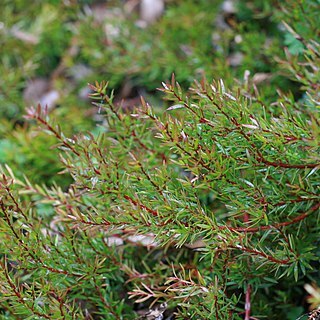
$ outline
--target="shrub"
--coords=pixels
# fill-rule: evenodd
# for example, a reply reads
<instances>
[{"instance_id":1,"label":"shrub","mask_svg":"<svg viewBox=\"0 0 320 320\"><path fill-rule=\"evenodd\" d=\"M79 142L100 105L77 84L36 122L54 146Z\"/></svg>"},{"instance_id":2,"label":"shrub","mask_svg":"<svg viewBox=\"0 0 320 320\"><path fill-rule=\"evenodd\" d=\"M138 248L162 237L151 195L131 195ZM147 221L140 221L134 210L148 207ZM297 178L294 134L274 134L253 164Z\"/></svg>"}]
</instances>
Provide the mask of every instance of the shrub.
<instances>
[{"instance_id":1,"label":"shrub","mask_svg":"<svg viewBox=\"0 0 320 320\"><path fill-rule=\"evenodd\" d=\"M307 90L304 99L296 102L292 95L280 94L279 99L270 107L265 105L248 80L230 90L225 87L223 81L195 83L188 93L184 92L174 78L161 89L171 107L159 114L143 98L140 108L126 112L113 104L113 96L105 83L91 85L96 106L100 108L106 118L98 137L86 132L69 139L41 108L29 108L27 118L36 120L44 130L57 139L64 167L74 181L65 193L58 187L47 188L16 179L9 167L3 170L1 182L1 302L4 316L10 318L15 315L28 319L80 319L84 318L133 319L135 310L128 297L139 304L136 310L149 307L156 313L174 313L176 319L247 319L251 316L281 319L299 315L302 302L296 300L297 294L302 295L301 285L317 276L319 254L317 245L319 230L319 119L317 115L319 54L317 42L306 43L305 62L299 62L289 55L286 67ZM164 303L157 309L151 306L157 302ZM296 306L290 314L286 309Z\"/></svg>"},{"instance_id":2,"label":"shrub","mask_svg":"<svg viewBox=\"0 0 320 320\"><path fill-rule=\"evenodd\" d=\"M284 40L288 38L289 51L305 47L286 30L280 30L278 23L284 18L295 27L304 38L310 37L314 32L317 21L313 1L304 7L304 12L288 1L289 13L285 15L278 7L267 1L239 1L232 14L223 11L219 3L213 5L207 1L180 1L174 0L167 3L163 17L145 29L137 25L138 16L125 11L121 1L113 1L100 5L93 1L68 2L46 1L36 1L30 4L25 1L2 1L0 13L0 32L1 36L0 69L2 76L0 80L0 113L4 120L0 118L0 163L15 163L11 165L17 176L27 175L30 180L39 184L56 181L59 185L66 186L70 181L63 181L55 175L60 166L55 155L48 150L50 143L40 138L36 141L30 138L34 135L21 119L24 108L39 100L46 101L50 99L57 108L53 111L58 122L68 124L63 131L68 136L83 130L97 131L93 128L96 122L88 109L86 84L95 80L107 78L111 86L116 90L118 98L134 98L141 93L151 96L153 104L162 104L153 89L175 72L182 88L187 88L194 79L200 80L202 76L223 78L226 85L230 85L234 78L242 78L245 71L249 69L258 88L264 87L261 94L264 101L273 101L277 88L292 89L295 96L299 96L299 92L286 77L281 76L274 57L283 58L282 49ZM231 62L233 54L239 57L236 64ZM308 23L313 28L302 28ZM8 118L12 124L5 123Z\"/></svg>"},{"instance_id":3,"label":"shrub","mask_svg":"<svg viewBox=\"0 0 320 320\"><path fill-rule=\"evenodd\" d=\"M298 89L293 93L277 91L278 98L269 104L275 94L274 86L260 85L259 90L246 71L243 81L232 82L228 71L225 81L198 81L187 91L173 78L159 90L165 94L167 111L152 107L142 98L140 107L124 110L114 102L114 96L104 81L90 86L95 107L104 120L97 130L73 135L73 128L61 129L61 118L67 123L77 113L75 107L58 109L50 114L40 107L28 109L27 118L40 125L40 130L49 135L49 140L17 125L13 134L5 132L9 124L1 126L1 157L11 165L2 166L0 182L0 310L2 319L121 319L173 317L177 319L294 319L303 314L306 301L315 309L319 306L319 158L319 43L312 38L314 26L313 1L303 8L287 1L295 15L293 24L284 31L287 45L286 58L278 57L278 64L247 58L260 50L250 48L257 41L262 47L276 25L268 25L260 39L255 27L240 25L245 41L234 45L231 33L224 49L228 53L234 46L245 53L245 65L238 69L241 76L247 65L253 73L283 70L284 80L296 81ZM280 21L285 14L273 18L270 5L255 11L255 1L250 1L237 17L241 21L257 19L258 30L264 30L264 21ZM60 156L63 171L73 178L71 182L53 177L59 168L48 148L51 140ZM173 58L169 51L164 64L148 71L153 72L149 86L163 74L163 67L167 67L165 75L172 71ZM115 64L113 84L126 76ZM310 13L310 30L300 25L300 19ZM151 73L140 71L138 83L147 83ZM100 50L83 43L83 53L92 54ZM177 9L173 6L161 23L171 24L170 13ZM268 59L278 54L273 45L267 53ZM182 74L183 82L188 83L194 72ZM77 128L83 126L77 115L71 122ZM197 37L187 27L180 35L191 33L196 44ZM182 6L188 12L191 0ZM19 150L15 155L10 149L13 145ZM56 57L62 54L60 50L51 53ZM21 175L21 167L25 168L26 178ZM216 70L227 70L223 63ZM93 59L99 70L101 61ZM303 286L310 296L306 300ZM116 42L108 54L118 47ZM59 38L52 35L53 43ZM19 100L15 89L13 95Z\"/></svg>"}]
</instances>

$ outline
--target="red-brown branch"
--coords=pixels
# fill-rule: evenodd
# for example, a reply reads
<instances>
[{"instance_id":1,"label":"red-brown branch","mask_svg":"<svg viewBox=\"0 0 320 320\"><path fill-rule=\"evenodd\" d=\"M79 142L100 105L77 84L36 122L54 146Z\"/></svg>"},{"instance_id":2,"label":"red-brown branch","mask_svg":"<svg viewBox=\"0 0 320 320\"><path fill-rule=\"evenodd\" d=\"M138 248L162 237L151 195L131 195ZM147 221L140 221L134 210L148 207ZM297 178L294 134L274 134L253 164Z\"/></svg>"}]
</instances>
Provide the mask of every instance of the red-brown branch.
<instances>
[{"instance_id":1,"label":"red-brown branch","mask_svg":"<svg viewBox=\"0 0 320 320\"><path fill-rule=\"evenodd\" d=\"M251 304L251 287L249 283L247 286L247 289L245 295L245 319L243 320L250 320Z\"/></svg>"},{"instance_id":2,"label":"red-brown branch","mask_svg":"<svg viewBox=\"0 0 320 320\"><path fill-rule=\"evenodd\" d=\"M59 132L52 127L46 120L41 117L41 105L39 104L36 111L33 107L29 109L28 108L28 113L26 117L27 118L36 120L46 127L49 131L53 133L56 138L67 148L71 150L75 155L80 156L80 153L70 144L61 136Z\"/></svg>"},{"instance_id":3,"label":"red-brown branch","mask_svg":"<svg viewBox=\"0 0 320 320\"><path fill-rule=\"evenodd\" d=\"M239 245L235 246L230 246L230 248L235 249L241 250L241 251L250 253L255 255L260 256L272 262L279 264L287 264L291 261L290 260L289 258L285 259L278 259L268 255L266 253L253 249L247 248L243 246Z\"/></svg>"},{"instance_id":4,"label":"red-brown branch","mask_svg":"<svg viewBox=\"0 0 320 320\"><path fill-rule=\"evenodd\" d=\"M320 166L320 163L315 163L297 164L292 164L280 162L275 162L266 160L261 154L262 153L258 152L258 160L269 166L276 167L286 168L297 169L313 168L318 167Z\"/></svg>"},{"instance_id":5,"label":"red-brown branch","mask_svg":"<svg viewBox=\"0 0 320 320\"><path fill-rule=\"evenodd\" d=\"M156 217L158 216L158 212L149 208L148 207L144 205L139 203L130 197L126 195L123 197L128 200L134 205L140 207L150 213L154 216Z\"/></svg>"},{"instance_id":6,"label":"red-brown branch","mask_svg":"<svg viewBox=\"0 0 320 320\"><path fill-rule=\"evenodd\" d=\"M314 212L320 207L320 202L311 207L307 212L305 212L296 217L291 220L279 223L272 225L268 225L256 227L239 227L219 226L219 230L223 230L227 229L231 231L240 232L250 232L252 233L260 231L272 229L276 229L297 223L303 220L313 213Z\"/></svg>"}]
</instances>

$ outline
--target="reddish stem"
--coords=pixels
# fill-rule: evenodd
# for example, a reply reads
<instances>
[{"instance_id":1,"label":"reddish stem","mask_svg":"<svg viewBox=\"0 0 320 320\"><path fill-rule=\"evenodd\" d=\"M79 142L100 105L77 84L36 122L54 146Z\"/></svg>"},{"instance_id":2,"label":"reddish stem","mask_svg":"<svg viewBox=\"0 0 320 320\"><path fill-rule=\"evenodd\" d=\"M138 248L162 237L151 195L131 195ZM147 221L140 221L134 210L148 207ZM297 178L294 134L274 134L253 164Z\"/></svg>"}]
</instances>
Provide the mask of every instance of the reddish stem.
<instances>
[{"instance_id":1,"label":"reddish stem","mask_svg":"<svg viewBox=\"0 0 320 320\"><path fill-rule=\"evenodd\" d=\"M283 259L281 260L268 255L266 253L253 249L247 248L243 246L239 245L235 246L230 246L230 248L235 249L241 250L241 251L250 253L264 258L272 262L279 264L288 264L290 261L290 259Z\"/></svg>"},{"instance_id":2,"label":"reddish stem","mask_svg":"<svg viewBox=\"0 0 320 320\"><path fill-rule=\"evenodd\" d=\"M258 152L258 156L259 156L258 160L262 161L265 164L269 166L275 167L288 168L304 169L307 168L315 168L319 166L320 165L319 163L315 163L297 164L291 164L280 162L274 162L266 160L261 154L262 153Z\"/></svg>"},{"instance_id":3,"label":"reddish stem","mask_svg":"<svg viewBox=\"0 0 320 320\"><path fill-rule=\"evenodd\" d=\"M139 203L130 197L126 195L123 197L128 200L134 205L140 207L150 213L154 216L156 217L158 216L158 212L149 208L144 205Z\"/></svg>"},{"instance_id":4,"label":"reddish stem","mask_svg":"<svg viewBox=\"0 0 320 320\"><path fill-rule=\"evenodd\" d=\"M286 226L293 224L294 224L303 220L320 207L320 202L318 203L317 203L306 212L303 213L296 217L291 220L276 224L272 225L268 225L256 227L246 227L248 228L243 227L239 227L219 226L220 231L221 230L228 229L231 231L242 232L249 232L254 233L259 231L268 230L273 228L277 229L281 227Z\"/></svg>"},{"instance_id":5,"label":"reddish stem","mask_svg":"<svg viewBox=\"0 0 320 320\"><path fill-rule=\"evenodd\" d=\"M251 304L250 300L251 296L251 287L249 283L247 286L247 289L245 295L245 319L243 320L250 320Z\"/></svg>"}]
</instances>

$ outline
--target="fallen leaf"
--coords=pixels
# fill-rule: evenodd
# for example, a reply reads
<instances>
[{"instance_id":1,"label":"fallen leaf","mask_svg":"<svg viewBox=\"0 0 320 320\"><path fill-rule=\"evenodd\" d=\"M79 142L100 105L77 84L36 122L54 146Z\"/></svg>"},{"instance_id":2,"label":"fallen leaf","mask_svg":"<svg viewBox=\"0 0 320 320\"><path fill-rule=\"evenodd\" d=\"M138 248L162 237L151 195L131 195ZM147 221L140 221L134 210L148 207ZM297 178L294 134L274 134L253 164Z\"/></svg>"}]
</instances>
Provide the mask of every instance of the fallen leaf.
<instances>
[{"instance_id":1,"label":"fallen leaf","mask_svg":"<svg viewBox=\"0 0 320 320\"><path fill-rule=\"evenodd\" d=\"M164 10L164 0L141 0L140 7L140 19L144 21L148 24L150 24L154 22L163 14Z\"/></svg>"}]
</instances>

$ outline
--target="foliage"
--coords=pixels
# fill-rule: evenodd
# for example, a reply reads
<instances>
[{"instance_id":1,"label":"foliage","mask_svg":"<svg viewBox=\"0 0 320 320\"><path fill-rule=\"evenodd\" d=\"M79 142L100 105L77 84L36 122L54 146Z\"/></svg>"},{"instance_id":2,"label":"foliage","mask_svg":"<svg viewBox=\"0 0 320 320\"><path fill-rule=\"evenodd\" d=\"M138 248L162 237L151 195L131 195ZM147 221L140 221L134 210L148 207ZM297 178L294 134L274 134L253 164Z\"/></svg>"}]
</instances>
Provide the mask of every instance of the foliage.
<instances>
[{"instance_id":1,"label":"foliage","mask_svg":"<svg viewBox=\"0 0 320 320\"><path fill-rule=\"evenodd\" d=\"M270 316L278 306L270 303L267 310L261 302L267 299L269 291L283 287L286 282L302 281L318 260L316 242L319 231L319 126L317 114L317 91L311 86L307 93L308 99L300 102L294 101L293 97L282 95L274 105L274 110L267 108L258 96L250 94L251 88L247 82L232 90L226 89L223 81L195 83L190 92L185 93L173 77L171 83L164 83L162 89L171 105L164 114L157 114L143 99L141 107L127 114L113 104L113 95L108 94L106 83L92 85L92 97L105 113L104 130L96 137L88 133L69 139L40 107L28 109L28 118L37 120L43 128L58 140L58 148L64 151L62 162L74 181L67 192L55 187L49 188L41 187L16 179L9 168L3 173L1 206L2 212L1 228L9 245L2 248L2 305L5 310L27 317L54 318L85 318L84 312L94 317L125 318L132 312L122 296L127 288L130 296L138 302L164 301L177 313L177 319L194 318L241 319L242 310L247 315L250 311L255 316ZM312 68L305 70L302 83L311 84L312 71L319 62L318 47L312 42L305 53L308 62ZM148 246L153 248L140 265L137 260L145 254L145 248L131 257L137 241L132 241L132 235L142 235L149 238ZM49 217L40 215L36 204L51 204L52 212ZM122 239L123 245L117 249L107 244L114 238ZM248 308L247 299L251 299L252 306ZM295 65L289 60L293 70Z\"/></svg>"},{"instance_id":2,"label":"foliage","mask_svg":"<svg viewBox=\"0 0 320 320\"><path fill-rule=\"evenodd\" d=\"M69 135L86 130L98 131L95 126L100 117L92 117L96 110L88 110L86 83L107 78L110 84L118 93L119 100L127 98L122 92L127 90L129 97L141 94L152 97L154 104L163 105L154 89L174 72L181 86L186 89L195 79L200 80L204 75L208 78L223 78L227 86L233 82L233 76L241 80L246 70L250 70L256 85L260 87L261 83L268 82L261 94L271 101L278 87L296 90L288 80L280 75L278 66L274 60L274 55L283 58L281 46L283 43L282 34L276 26L284 16L279 10L273 18L270 4L261 6L260 2L240 2L231 14L222 10L218 1L214 6L209 1L200 0L195 7L194 1L169 1L163 17L146 28L139 26L137 15L129 12L117 1L109 2L102 6L94 1L35 1L31 4L25 1L6 1L1 1L0 20L0 71L2 75L0 82L0 111L1 115L0 128L1 163L15 162L13 169L19 177L26 175L36 183L52 183L54 179L59 184L67 185L69 181L63 182L54 175L61 168L53 153L49 152L48 144L44 139L32 140L33 134L23 122L22 115L26 106L36 105L47 93L32 85L33 81L41 80L59 96L54 113L57 120L62 124L64 132ZM288 13L286 21L295 23L301 19L301 10L296 10L292 19ZM38 98L29 101L26 96L31 87ZM237 63L232 62L233 54L240 54ZM6 119L11 120L13 124L8 124ZM310 8L307 12L309 21ZM10 133L16 128L17 132Z\"/></svg>"},{"instance_id":3,"label":"foliage","mask_svg":"<svg viewBox=\"0 0 320 320\"><path fill-rule=\"evenodd\" d=\"M2 119L0 130L1 177L0 184L0 310L2 319L132 319L156 313L177 319L294 319L303 314L306 300L314 309L319 306L319 128L319 42L315 32L314 1L304 2L287 1L273 14L275 3L265 1L240 1L236 12L225 18L229 26L217 31L212 44L212 33L208 26L218 10L207 1L198 0L196 9L193 1L171 1L163 18L146 30L136 25L134 16L128 18L114 7L102 23L88 7L52 1L28 6L21 0L15 6L8 2L1 14L7 18L2 56L5 78L0 99L7 108L6 118L16 118L15 124ZM134 108L121 108L107 82L97 81L90 87L95 115L90 120L83 106L75 107L78 91L86 81L108 77L111 85L117 89L126 83L152 91L158 82L169 77L174 70L178 74L162 84L166 110L160 109L158 99L153 108L147 98L141 98L141 106ZM52 84L62 92L62 107L49 111L40 106L28 108L26 118L41 127L36 133L19 117L22 106L20 99L27 77L46 76L43 67L48 64ZM31 32L41 25L38 44L20 43L9 35L25 10L28 14L23 26ZM76 79L73 67L81 62L93 70L81 79ZM243 57L240 64L232 65L230 56L240 51ZM222 77L226 80L207 81L203 75ZM284 19L288 22L282 30L278 24ZM12 59L9 53L13 47L18 51ZM48 39L54 50L42 45ZM281 43L286 43L288 47L282 54ZM38 53L37 59L32 58L32 49ZM94 121L99 121L99 126L93 128ZM310 296L304 301L305 290ZM265 78L258 81L257 74ZM185 89L195 79L190 89Z\"/></svg>"},{"instance_id":4,"label":"foliage","mask_svg":"<svg viewBox=\"0 0 320 320\"><path fill-rule=\"evenodd\" d=\"M305 11L299 10L290 2L285 6L286 17L280 8L274 12L274 5L267 1L240 1L233 14L221 12L219 0L214 6L206 0L190 1L170 1L162 18L146 29L138 25L136 15L127 13L116 1L101 7L93 1L75 3L71 2L41 1L34 1L31 5L24 1L4 1L1 5L0 19L1 47L1 79L0 110L7 118L19 118L25 105L21 98L21 92L27 88L30 79L41 77L50 80L50 86L59 91L64 108L71 108L77 104L84 123L84 102L78 99L79 92L87 82L107 78L113 88L120 89L127 81L133 86L153 91L164 79L169 79L173 72L177 75L177 79L183 87L187 87L196 79L200 80L204 75L208 78L223 78L227 84L231 84L233 77L242 78L245 70L249 70L253 75L257 73L273 73L271 89L265 94L270 96L277 85L289 86L277 74L277 65L274 60L274 56L282 56L283 40L288 45L290 50L295 50L296 41L289 32L279 31L279 23L285 18L288 24L295 26L300 35L309 37L316 25L315 1L308 2ZM235 52L242 55L239 61L234 64L231 57ZM79 66L87 69L86 74L78 72ZM307 23L311 24L310 32L304 27Z\"/></svg>"}]
</instances>

